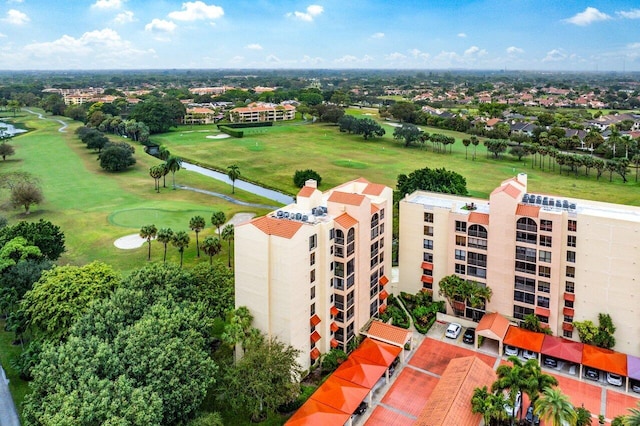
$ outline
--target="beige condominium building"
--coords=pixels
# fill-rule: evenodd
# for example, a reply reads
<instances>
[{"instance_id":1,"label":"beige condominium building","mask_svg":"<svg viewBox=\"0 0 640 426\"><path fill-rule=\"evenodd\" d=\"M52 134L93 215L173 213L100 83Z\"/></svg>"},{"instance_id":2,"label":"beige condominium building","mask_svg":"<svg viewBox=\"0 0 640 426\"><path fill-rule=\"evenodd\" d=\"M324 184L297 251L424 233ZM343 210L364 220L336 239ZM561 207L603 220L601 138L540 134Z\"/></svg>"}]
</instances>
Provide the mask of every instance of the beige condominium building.
<instances>
[{"instance_id":1,"label":"beige condominium building","mask_svg":"<svg viewBox=\"0 0 640 426\"><path fill-rule=\"evenodd\" d=\"M247 306L254 317L254 325L264 333L292 346L300 351L298 362L307 370L320 355L335 347L346 350L349 344L371 317L386 309L387 292L383 287L388 283L391 271L392 219L392 189L385 186L358 179L323 192L317 189L315 181L310 181L298 192L295 203L235 227L235 280L236 306Z\"/></svg>"},{"instance_id":2,"label":"beige condominium building","mask_svg":"<svg viewBox=\"0 0 640 426\"><path fill-rule=\"evenodd\" d=\"M598 313L609 313L617 329L615 350L640 356L640 296L640 208L571 198L566 196L528 193L526 173L505 181L491 193L489 200L418 191L404 197L400 202L399 290L411 293L424 289L432 291L435 299L443 299L438 294L438 283L445 276L454 274L490 287L493 292L492 300L474 313L474 309L461 303L454 303L454 308L465 317L479 319L484 312L498 312L518 321L532 312L556 335L579 340L572 322L588 320L598 323Z\"/></svg>"}]
</instances>

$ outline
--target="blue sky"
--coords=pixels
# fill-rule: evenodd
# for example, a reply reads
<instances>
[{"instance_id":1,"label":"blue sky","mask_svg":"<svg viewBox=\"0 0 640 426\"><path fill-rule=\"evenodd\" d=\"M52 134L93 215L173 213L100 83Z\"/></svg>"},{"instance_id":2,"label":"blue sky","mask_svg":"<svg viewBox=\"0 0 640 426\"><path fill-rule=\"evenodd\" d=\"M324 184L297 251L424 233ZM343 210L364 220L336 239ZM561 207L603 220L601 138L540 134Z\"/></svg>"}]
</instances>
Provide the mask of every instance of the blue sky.
<instances>
[{"instance_id":1,"label":"blue sky","mask_svg":"<svg viewBox=\"0 0 640 426\"><path fill-rule=\"evenodd\" d=\"M640 71L640 2L636 0L577 1L569 0L349 0L216 0L194 1L144 0L0 0L0 70L51 69L281 68L376 69L482 69L596 71Z\"/></svg>"}]
</instances>

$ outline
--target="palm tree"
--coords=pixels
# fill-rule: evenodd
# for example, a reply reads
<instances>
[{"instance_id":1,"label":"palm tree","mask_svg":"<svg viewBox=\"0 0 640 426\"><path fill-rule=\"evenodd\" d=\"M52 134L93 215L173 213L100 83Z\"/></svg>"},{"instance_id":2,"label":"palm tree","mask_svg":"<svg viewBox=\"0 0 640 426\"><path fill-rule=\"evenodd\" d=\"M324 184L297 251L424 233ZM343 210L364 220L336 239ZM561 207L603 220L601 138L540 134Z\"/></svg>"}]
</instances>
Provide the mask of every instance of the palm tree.
<instances>
[{"instance_id":1,"label":"palm tree","mask_svg":"<svg viewBox=\"0 0 640 426\"><path fill-rule=\"evenodd\" d=\"M468 147L471 143L471 140L466 138L462 140L462 142L465 147L465 160L469 159L468 158Z\"/></svg>"},{"instance_id":2,"label":"palm tree","mask_svg":"<svg viewBox=\"0 0 640 426\"><path fill-rule=\"evenodd\" d=\"M157 241L161 242L164 246L164 250L163 263L166 263L166 259L167 247L168 243L172 241L173 235L173 231L169 228L162 228L158 230L157 235Z\"/></svg>"},{"instance_id":3,"label":"palm tree","mask_svg":"<svg viewBox=\"0 0 640 426\"><path fill-rule=\"evenodd\" d=\"M228 267L231 268L231 241L233 240L234 236L234 225L232 224L228 224L222 229L222 233L221 235L223 240L226 240L228 243Z\"/></svg>"},{"instance_id":4,"label":"palm tree","mask_svg":"<svg viewBox=\"0 0 640 426\"><path fill-rule=\"evenodd\" d=\"M201 231L205 228L206 224L205 219L201 216L198 215L193 217L190 220L189 226L191 230L195 232L196 236L197 257L199 258L200 257L199 246L198 236L200 231Z\"/></svg>"},{"instance_id":5,"label":"palm tree","mask_svg":"<svg viewBox=\"0 0 640 426\"><path fill-rule=\"evenodd\" d=\"M173 236L171 242L174 247L178 248L180 255L180 268L183 264L183 257L184 249L189 246L190 241L190 237L186 231L177 231Z\"/></svg>"},{"instance_id":6,"label":"palm tree","mask_svg":"<svg viewBox=\"0 0 640 426\"><path fill-rule=\"evenodd\" d=\"M590 426L592 423L592 417L591 412L587 409L583 406L579 407L575 409L576 413L576 426Z\"/></svg>"},{"instance_id":7,"label":"palm tree","mask_svg":"<svg viewBox=\"0 0 640 426\"><path fill-rule=\"evenodd\" d=\"M229 178L232 182L232 193L236 192L235 191L235 180L239 178L241 174L238 166L234 164L235 165L228 166L228 170L227 174Z\"/></svg>"},{"instance_id":8,"label":"palm tree","mask_svg":"<svg viewBox=\"0 0 640 426\"><path fill-rule=\"evenodd\" d=\"M534 413L544 420L549 422L553 426L563 426L563 424L575 425L577 421L577 414L568 398L561 390L552 388L546 388L534 405Z\"/></svg>"},{"instance_id":9,"label":"palm tree","mask_svg":"<svg viewBox=\"0 0 640 426\"><path fill-rule=\"evenodd\" d=\"M512 407L516 407L516 399L524 390L532 387L529 381L529 371L525 367L521 360L516 356L511 356L507 359L513 364L511 365L503 364L498 367L496 371L498 379L492 385L491 390L496 393L508 390L508 395L509 403ZM515 419L515 409L511 419L512 426ZM522 406L520 406L520 418L522 413Z\"/></svg>"},{"instance_id":10,"label":"palm tree","mask_svg":"<svg viewBox=\"0 0 640 426\"><path fill-rule=\"evenodd\" d=\"M224 212L220 211L213 211L211 218L212 225L216 227L218 235L221 235L220 228L226 221L226 216Z\"/></svg>"},{"instance_id":11,"label":"palm tree","mask_svg":"<svg viewBox=\"0 0 640 426\"><path fill-rule=\"evenodd\" d=\"M164 173L164 167L161 165L155 165L150 168L149 173L152 178L154 178L156 191L159 193L159 181L162 177Z\"/></svg>"},{"instance_id":12,"label":"palm tree","mask_svg":"<svg viewBox=\"0 0 640 426\"><path fill-rule=\"evenodd\" d=\"M523 367L526 372L525 377L526 377L524 391L528 395L531 402L533 405L539 399L540 395L545 389L558 386L558 380L553 376L543 373L537 359L529 359L524 365Z\"/></svg>"},{"instance_id":13,"label":"palm tree","mask_svg":"<svg viewBox=\"0 0 640 426\"><path fill-rule=\"evenodd\" d=\"M640 403L637 404L639 405L635 408L630 408L627 410L631 413L625 416L624 417L623 422L625 426L640 426Z\"/></svg>"},{"instance_id":14,"label":"palm tree","mask_svg":"<svg viewBox=\"0 0 640 426\"><path fill-rule=\"evenodd\" d=\"M170 156L167 160L165 164L168 171L172 172L173 183L173 187L174 191L176 189L175 180L175 172L179 171L182 167L182 159L178 157L174 156Z\"/></svg>"},{"instance_id":15,"label":"palm tree","mask_svg":"<svg viewBox=\"0 0 640 426\"><path fill-rule=\"evenodd\" d=\"M141 228L139 234L139 236L147 241L148 245L148 260L150 260L151 250L151 240L156 237L157 233L157 229L155 225L151 224L152 225L146 225Z\"/></svg>"},{"instance_id":16,"label":"palm tree","mask_svg":"<svg viewBox=\"0 0 640 426\"><path fill-rule=\"evenodd\" d=\"M222 246L219 238L212 236L207 236L203 242L201 246L202 250L210 257L210 264L212 264L212 258L221 251Z\"/></svg>"},{"instance_id":17,"label":"palm tree","mask_svg":"<svg viewBox=\"0 0 640 426\"><path fill-rule=\"evenodd\" d=\"M483 417L485 425L489 425L492 417L492 408L491 401L489 398L490 393L485 385L484 387L480 388L475 388L471 401L472 407L472 412L481 414Z\"/></svg>"},{"instance_id":18,"label":"palm tree","mask_svg":"<svg viewBox=\"0 0 640 426\"><path fill-rule=\"evenodd\" d=\"M475 160L476 158L476 150L479 143L479 139L475 136L471 136L470 139L472 145L474 146L473 157L472 159Z\"/></svg>"},{"instance_id":19,"label":"palm tree","mask_svg":"<svg viewBox=\"0 0 640 426\"><path fill-rule=\"evenodd\" d=\"M635 177L635 181L638 182L638 171L640 167L640 154L636 154L631 158L631 162L636 170Z\"/></svg>"}]
</instances>

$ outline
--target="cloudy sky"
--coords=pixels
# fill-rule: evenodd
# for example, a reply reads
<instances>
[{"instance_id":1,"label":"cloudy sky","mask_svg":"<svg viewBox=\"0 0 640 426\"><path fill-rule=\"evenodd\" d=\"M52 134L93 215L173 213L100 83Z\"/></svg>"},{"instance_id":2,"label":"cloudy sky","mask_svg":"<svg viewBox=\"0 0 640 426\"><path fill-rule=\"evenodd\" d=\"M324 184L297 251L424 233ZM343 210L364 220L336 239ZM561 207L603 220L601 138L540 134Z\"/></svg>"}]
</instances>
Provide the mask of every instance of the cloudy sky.
<instances>
[{"instance_id":1,"label":"cloudy sky","mask_svg":"<svg viewBox=\"0 0 640 426\"><path fill-rule=\"evenodd\" d=\"M211 0L182 2L170 0L0 0L0 70L51 69L269 68L472 69L603 71L640 71L640 2L636 0L607 0L586 2L570 0Z\"/></svg>"}]
</instances>

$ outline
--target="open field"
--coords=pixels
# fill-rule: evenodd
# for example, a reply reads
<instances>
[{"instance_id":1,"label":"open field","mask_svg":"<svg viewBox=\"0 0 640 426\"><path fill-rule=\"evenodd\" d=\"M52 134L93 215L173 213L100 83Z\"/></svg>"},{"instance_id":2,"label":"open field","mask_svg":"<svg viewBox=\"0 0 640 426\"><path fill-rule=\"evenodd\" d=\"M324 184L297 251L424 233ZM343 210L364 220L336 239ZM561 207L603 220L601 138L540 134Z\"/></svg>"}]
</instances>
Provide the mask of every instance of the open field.
<instances>
[{"instance_id":1,"label":"open field","mask_svg":"<svg viewBox=\"0 0 640 426\"><path fill-rule=\"evenodd\" d=\"M634 170L629 175L630 182L624 184L616 175L611 183L606 172L598 182L592 169L590 176L559 175L558 167L553 171L531 168L531 158L520 161L507 155L499 159L487 158L486 148L480 144L477 148L477 159L472 161L473 146L468 147L468 159L465 159L465 149L460 140L469 136L463 133L424 127L425 132L452 135L456 140L451 153L433 153L430 145L423 149L419 147L404 148L403 143L393 140L393 127L383 120L386 135L382 138L366 141L360 136L340 133L336 126L324 124L283 123L264 129L258 134L246 134L244 138L206 139L204 135L212 133L185 132L185 127L151 138L154 142L165 145L175 154L223 170L233 163L238 165L244 177L291 194L297 193L291 178L296 170L311 168L319 173L323 179L321 189L331 187L348 180L360 177L395 187L398 176L426 166L433 168L444 167L462 174L467 180L467 185L471 195L486 198L501 181L521 172L527 172L530 192L560 195L640 206L637 191L640 185L634 181ZM373 110L355 109L348 112L360 117L377 117Z\"/></svg>"}]
</instances>

